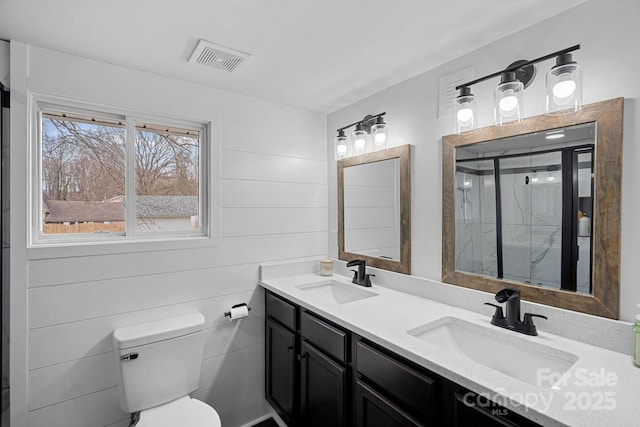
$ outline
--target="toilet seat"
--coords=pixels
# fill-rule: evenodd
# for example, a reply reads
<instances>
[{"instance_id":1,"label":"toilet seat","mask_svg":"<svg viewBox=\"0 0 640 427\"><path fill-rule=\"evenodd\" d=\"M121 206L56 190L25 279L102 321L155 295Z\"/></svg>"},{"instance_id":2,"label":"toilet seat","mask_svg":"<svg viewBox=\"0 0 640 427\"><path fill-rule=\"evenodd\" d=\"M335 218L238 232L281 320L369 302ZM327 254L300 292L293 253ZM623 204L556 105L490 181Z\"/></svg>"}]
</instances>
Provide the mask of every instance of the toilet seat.
<instances>
[{"instance_id":1,"label":"toilet seat","mask_svg":"<svg viewBox=\"0 0 640 427\"><path fill-rule=\"evenodd\" d=\"M214 408L198 400L185 396L169 403L141 411L139 421L135 427L221 427L220 417Z\"/></svg>"}]
</instances>

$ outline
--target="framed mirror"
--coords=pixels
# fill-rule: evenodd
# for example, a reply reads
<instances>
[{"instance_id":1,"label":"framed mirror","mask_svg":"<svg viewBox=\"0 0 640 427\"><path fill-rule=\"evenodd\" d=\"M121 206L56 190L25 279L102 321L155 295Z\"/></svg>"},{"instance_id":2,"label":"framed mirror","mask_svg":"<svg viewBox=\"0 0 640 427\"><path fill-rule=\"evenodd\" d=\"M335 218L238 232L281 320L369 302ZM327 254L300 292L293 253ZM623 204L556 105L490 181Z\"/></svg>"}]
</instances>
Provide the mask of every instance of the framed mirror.
<instances>
[{"instance_id":1,"label":"framed mirror","mask_svg":"<svg viewBox=\"0 0 640 427\"><path fill-rule=\"evenodd\" d=\"M338 243L339 259L347 261L358 259L364 259L368 265L375 267L403 273L410 274L411 262L411 233L410 144L385 150L348 158L338 162Z\"/></svg>"},{"instance_id":2,"label":"framed mirror","mask_svg":"<svg viewBox=\"0 0 640 427\"><path fill-rule=\"evenodd\" d=\"M443 138L443 226L442 281L494 293L505 287L519 288L523 299L544 304L615 319L619 318L620 198L622 148L623 98L586 105L579 111L571 114L536 116L510 126L493 126Z\"/></svg>"}]
</instances>

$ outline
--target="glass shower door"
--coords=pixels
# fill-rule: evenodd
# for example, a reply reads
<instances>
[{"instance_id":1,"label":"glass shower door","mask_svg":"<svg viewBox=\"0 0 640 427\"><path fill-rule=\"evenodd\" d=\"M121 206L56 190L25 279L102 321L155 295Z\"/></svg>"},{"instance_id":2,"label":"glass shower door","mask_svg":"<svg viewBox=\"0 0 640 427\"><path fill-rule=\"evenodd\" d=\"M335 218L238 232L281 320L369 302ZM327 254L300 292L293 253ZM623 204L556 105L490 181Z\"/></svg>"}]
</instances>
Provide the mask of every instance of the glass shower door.
<instances>
[{"instance_id":1,"label":"glass shower door","mask_svg":"<svg viewBox=\"0 0 640 427\"><path fill-rule=\"evenodd\" d=\"M483 275L495 276L497 272L496 239L496 222L494 164L493 160L475 160L459 164L456 173L455 223L456 231L456 270Z\"/></svg>"},{"instance_id":2,"label":"glass shower door","mask_svg":"<svg viewBox=\"0 0 640 427\"><path fill-rule=\"evenodd\" d=\"M500 224L502 253L503 278L529 284L560 288L561 281L562 241L562 156L559 151L540 154L527 154L522 156L499 159L500 193Z\"/></svg>"}]
</instances>

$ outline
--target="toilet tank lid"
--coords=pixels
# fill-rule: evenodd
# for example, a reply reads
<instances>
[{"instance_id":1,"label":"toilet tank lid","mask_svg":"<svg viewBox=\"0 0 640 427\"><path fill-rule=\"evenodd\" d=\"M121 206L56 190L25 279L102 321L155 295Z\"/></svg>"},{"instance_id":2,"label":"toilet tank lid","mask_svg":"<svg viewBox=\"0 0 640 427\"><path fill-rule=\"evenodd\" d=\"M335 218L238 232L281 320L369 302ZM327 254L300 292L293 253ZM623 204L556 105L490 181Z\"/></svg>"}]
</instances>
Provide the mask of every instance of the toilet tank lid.
<instances>
[{"instance_id":1,"label":"toilet tank lid","mask_svg":"<svg viewBox=\"0 0 640 427\"><path fill-rule=\"evenodd\" d=\"M187 315L155 321L140 324L116 329L113 333L113 338L114 344L117 349L126 349L182 336L203 330L205 318L201 313L195 313Z\"/></svg>"}]
</instances>

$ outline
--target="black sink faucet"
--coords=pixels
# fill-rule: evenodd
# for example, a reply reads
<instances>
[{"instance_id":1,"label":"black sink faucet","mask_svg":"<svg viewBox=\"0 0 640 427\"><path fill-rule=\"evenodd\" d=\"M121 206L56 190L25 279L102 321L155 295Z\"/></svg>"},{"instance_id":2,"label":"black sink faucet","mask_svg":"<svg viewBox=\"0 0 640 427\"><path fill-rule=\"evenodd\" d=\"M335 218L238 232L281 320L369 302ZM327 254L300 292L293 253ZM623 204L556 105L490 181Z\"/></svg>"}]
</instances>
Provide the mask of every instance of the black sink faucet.
<instances>
[{"instance_id":1,"label":"black sink faucet","mask_svg":"<svg viewBox=\"0 0 640 427\"><path fill-rule=\"evenodd\" d=\"M520 290L511 288L505 288L498 292L495 296L496 301L500 303L506 303L506 322L509 327L513 327L520 322L520 305L521 301L520 294Z\"/></svg>"},{"instance_id":2,"label":"black sink faucet","mask_svg":"<svg viewBox=\"0 0 640 427\"><path fill-rule=\"evenodd\" d=\"M499 291L495 296L496 301L500 303L506 303L506 316L503 315L502 307L498 305L490 303L484 303L490 305L496 308L495 312L491 320L493 325L512 330L529 335L537 336L537 331L532 319L533 317L537 317L547 319L547 316L529 313L525 313L523 321L520 318L520 289L506 288Z\"/></svg>"},{"instance_id":3,"label":"black sink faucet","mask_svg":"<svg viewBox=\"0 0 640 427\"><path fill-rule=\"evenodd\" d=\"M354 270L354 275L352 283L367 287L371 287L371 282L370 277L376 275L370 274L366 274L366 260L357 259L350 261L346 264L347 267L358 266L358 271Z\"/></svg>"}]
</instances>

